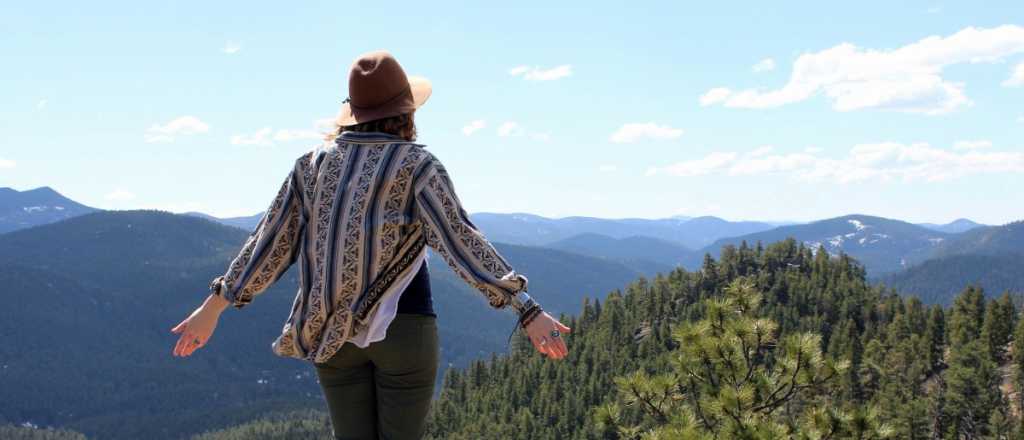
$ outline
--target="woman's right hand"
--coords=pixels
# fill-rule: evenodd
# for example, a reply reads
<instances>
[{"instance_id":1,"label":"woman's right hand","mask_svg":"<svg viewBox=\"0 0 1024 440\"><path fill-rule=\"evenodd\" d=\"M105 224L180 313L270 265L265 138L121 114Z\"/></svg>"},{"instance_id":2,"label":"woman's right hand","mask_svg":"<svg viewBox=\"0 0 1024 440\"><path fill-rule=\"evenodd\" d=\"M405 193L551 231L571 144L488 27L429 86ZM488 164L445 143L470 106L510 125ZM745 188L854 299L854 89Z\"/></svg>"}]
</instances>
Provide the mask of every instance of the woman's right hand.
<instances>
[{"instance_id":1,"label":"woman's right hand","mask_svg":"<svg viewBox=\"0 0 1024 440\"><path fill-rule=\"evenodd\" d=\"M220 315L229 303L221 297L211 294L203 304L193 311L191 315L174 327L171 332L181 335L173 351L173 356L189 356L198 348L205 346L217 326Z\"/></svg>"},{"instance_id":2,"label":"woman's right hand","mask_svg":"<svg viewBox=\"0 0 1024 440\"><path fill-rule=\"evenodd\" d=\"M552 331L557 331L561 334L569 333L572 330L554 318L546 312L542 312L526 326L526 331L535 348L540 352L553 359L562 359L569 353L563 337L561 335L557 337L552 336Z\"/></svg>"}]
</instances>

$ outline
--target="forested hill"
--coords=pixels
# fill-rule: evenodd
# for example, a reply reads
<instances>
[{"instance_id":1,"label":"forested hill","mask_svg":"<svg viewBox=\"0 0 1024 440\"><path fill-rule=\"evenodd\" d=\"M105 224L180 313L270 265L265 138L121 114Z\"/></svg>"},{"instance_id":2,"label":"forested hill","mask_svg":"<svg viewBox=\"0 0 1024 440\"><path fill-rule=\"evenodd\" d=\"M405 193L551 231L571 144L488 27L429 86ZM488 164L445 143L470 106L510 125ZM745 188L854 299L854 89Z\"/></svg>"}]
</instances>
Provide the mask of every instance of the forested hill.
<instances>
[{"instance_id":1,"label":"forested hill","mask_svg":"<svg viewBox=\"0 0 1024 440\"><path fill-rule=\"evenodd\" d=\"M0 334L5 337L0 352L0 423L59 426L104 439L176 439L204 430L244 423L267 411L324 407L311 363L276 357L270 350L296 294L295 268L243 309L230 308L221 316L217 331L207 347L184 359L170 356L177 336L168 331L204 300L209 279L224 272L249 232L196 217L156 211L102 211L0 235L0 304ZM429 259L435 310L438 314L443 366L466 366L471 360L506 351L506 341L515 321L510 311L489 309L483 296L455 276L439 258ZM548 249L498 244L499 250L518 269L530 277L532 293L554 312L579 310L584 296L599 296L638 277L639 273L615 262Z\"/></svg>"},{"instance_id":2,"label":"forested hill","mask_svg":"<svg viewBox=\"0 0 1024 440\"><path fill-rule=\"evenodd\" d=\"M897 273L881 278L883 282L905 293L917 295L929 303L949 304L960 287L969 284L977 284L996 292L1005 290L1024 291L1024 220L1000 226L978 227L940 243L933 252L931 258Z\"/></svg>"},{"instance_id":3,"label":"forested hill","mask_svg":"<svg viewBox=\"0 0 1024 440\"><path fill-rule=\"evenodd\" d=\"M569 356L562 361L547 361L518 337L512 355L476 361L465 370L450 370L430 418L430 439L613 439L810 438L856 439L1007 438L1021 434L1020 397L1024 352L1013 350L1013 340L1024 340L1024 323L1010 294L988 299L980 289L965 286L949 308L924 303L867 282L863 266L846 256L831 257L789 240L762 248L726 248L718 261L707 259L699 272L678 269L652 279L641 278L597 301L587 301L577 315L567 319ZM271 415L231 429L208 433L201 440L278 439L284 431L301 435L327 435L322 412Z\"/></svg>"},{"instance_id":4,"label":"forested hill","mask_svg":"<svg viewBox=\"0 0 1024 440\"><path fill-rule=\"evenodd\" d=\"M762 250L726 248L719 261L707 261L700 272L677 271L651 280L638 280L620 292L612 292L603 301L586 304L578 317L571 319L570 354L563 362L546 361L523 345L509 357L478 362L464 371L451 371L431 419L433 439L628 439L650 429L662 433L658 438L736 438L743 431L783 434L780 438L1002 438L1018 429L1020 409L1015 393L1024 381L1019 374L1024 355L1011 349L1010 339L1024 337L1017 308L1008 295L988 301L979 289L965 289L948 310L869 285L862 266L845 256L830 259L790 240ZM725 292L739 280L751 283L751 289L727 299ZM771 390L784 390L789 399L782 403ZM763 296L759 307L745 299ZM766 381L743 382L744 375Z\"/></svg>"},{"instance_id":5,"label":"forested hill","mask_svg":"<svg viewBox=\"0 0 1024 440\"><path fill-rule=\"evenodd\" d=\"M1024 253L1024 220L997 226L992 226L975 228L957 236L953 239L940 244L931 256L935 257L944 257L954 255L1007 255Z\"/></svg>"}]
</instances>

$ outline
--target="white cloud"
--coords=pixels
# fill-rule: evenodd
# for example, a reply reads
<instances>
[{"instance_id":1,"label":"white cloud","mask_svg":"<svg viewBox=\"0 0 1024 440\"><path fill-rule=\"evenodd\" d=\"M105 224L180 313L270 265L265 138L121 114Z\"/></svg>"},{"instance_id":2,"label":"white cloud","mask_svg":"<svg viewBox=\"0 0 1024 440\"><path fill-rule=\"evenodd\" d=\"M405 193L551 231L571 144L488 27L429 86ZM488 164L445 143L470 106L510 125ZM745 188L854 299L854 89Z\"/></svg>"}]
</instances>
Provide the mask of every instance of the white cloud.
<instances>
[{"instance_id":1,"label":"white cloud","mask_svg":"<svg viewBox=\"0 0 1024 440\"><path fill-rule=\"evenodd\" d=\"M40 110L44 109L47 105L49 100L45 99L41 99L37 102L36 106L36 110Z\"/></svg>"},{"instance_id":2,"label":"white cloud","mask_svg":"<svg viewBox=\"0 0 1024 440\"><path fill-rule=\"evenodd\" d=\"M625 124L612 134L609 139L612 143L632 143L643 139L658 140L667 140L676 139L683 135L683 130L666 125L658 125L652 121L645 123L629 123Z\"/></svg>"},{"instance_id":3,"label":"white cloud","mask_svg":"<svg viewBox=\"0 0 1024 440\"><path fill-rule=\"evenodd\" d=\"M239 134L233 135L230 139L231 145L252 146L272 146L278 143L287 143L297 141L322 141L327 133L334 129L335 118L322 118L312 121L313 129L274 129L268 126L259 129L251 134Z\"/></svg>"},{"instance_id":4,"label":"white cloud","mask_svg":"<svg viewBox=\"0 0 1024 440\"><path fill-rule=\"evenodd\" d=\"M0 169L8 169L16 167L16 162L12 160L1 158L0 159Z\"/></svg>"},{"instance_id":5,"label":"white cloud","mask_svg":"<svg viewBox=\"0 0 1024 440\"><path fill-rule=\"evenodd\" d=\"M551 137L549 133L530 133L529 135L531 139L532 139L539 142L546 142L550 141Z\"/></svg>"},{"instance_id":6,"label":"white cloud","mask_svg":"<svg viewBox=\"0 0 1024 440\"><path fill-rule=\"evenodd\" d=\"M756 63L752 68L753 72L758 73L762 72L771 71L775 69L776 65L775 61L771 58L766 58Z\"/></svg>"},{"instance_id":7,"label":"white cloud","mask_svg":"<svg viewBox=\"0 0 1024 440\"><path fill-rule=\"evenodd\" d=\"M824 149L819 147L812 146L808 147L807 147L803 150L807 153L814 154L819 153L824 151Z\"/></svg>"},{"instance_id":8,"label":"white cloud","mask_svg":"<svg viewBox=\"0 0 1024 440\"><path fill-rule=\"evenodd\" d=\"M764 156L770 153L774 150L774 146L767 145L758 148L752 151L747 153L748 156L753 157L759 157Z\"/></svg>"},{"instance_id":9,"label":"white cloud","mask_svg":"<svg viewBox=\"0 0 1024 440\"><path fill-rule=\"evenodd\" d=\"M738 157L738 154L731 152L714 152L700 159L680 162L659 168L653 167L647 170L647 175L652 175L660 173L683 177L688 177L705 175L721 171L724 169Z\"/></svg>"},{"instance_id":10,"label":"white cloud","mask_svg":"<svg viewBox=\"0 0 1024 440\"><path fill-rule=\"evenodd\" d=\"M502 124L498 127L497 132L498 136L502 137L517 136L522 134L522 130L518 123L511 121L507 121Z\"/></svg>"},{"instance_id":11,"label":"white cloud","mask_svg":"<svg viewBox=\"0 0 1024 440\"><path fill-rule=\"evenodd\" d=\"M723 102L730 96L732 92L729 89L720 87L711 89L700 97L699 101L701 106L708 106Z\"/></svg>"},{"instance_id":12,"label":"white cloud","mask_svg":"<svg viewBox=\"0 0 1024 440\"><path fill-rule=\"evenodd\" d=\"M242 49L242 46L238 43L232 41L228 41L221 50L224 53L230 55L237 53Z\"/></svg>"},{"instance_id":13,"label":"white cloud","mask_svg":"<svg viewBox=\"0 0 1024 440\"><path fill-rule=\"evenodd\" d=\"M612 172L617 171L617 167L618 166L609 164L599 165L598 170L602 172Z\"/></svg>"},{"instance_id":14,"label":"white cloud","mask_svg":"<svg viewBox=\"0 0 1024 440\"><path fill-rule=\"evenodd\" d=\"M471 136L475 132L487 126L484 120L474 120L467 125L462 128L462 131L465 136Z\"/></svg>"},{"instance_id":15,"label":"white cloud","mask_svg":"<svg viewBox=\"0 0 1024 440\"><path fill-rule=\"evenodd\" d=\"M562 65L548 69L544 69L536 66L532 67L524 65L520 65L509 70L509 74L513 76L522 76L525 80L538 81L548 81L555 80L571 76L572 72L571 65Z\"/></svg>"},{"instance_id":16,"label":"white cloud","mask_svg":"<svg viewBox=\"0 0 1024 440\"><path fill-rule=\"evenodd\" d=\"M209 132L209 125L194 116L186 115L174 119L164 124L155 124L148 128L144 136L145 142L150 143L166 143L173 142L179 136L185 136Z\"/></svg>"},{"instance_id":17,"label":"white cloud","mask_svg":"<svg viewBox=\"0 0 1024 440\"><path fill-rule=\"evenodd\" d=\"M273 145L272 136L273 138L273 129L270 127L264 127L249 135L240 134L232 136L230 142L232 145L255 146L268 146Z\"/></svg>"},{"instance_id":18,"label":"white cloud","mask_svg":"<svg viewBox=\"0 0 1024 440\"><path fill-rule=\"evenodd\" d=\"M776 174L787 175L798 180L819 182L828 181L843 184L866 181L878 181L929 182L949 180L977 174L1002 173L1024 173L1024 152L1010 151L979 151L975 150L959 151L933 147L926 143L905 144L893 142L854 145L843 158L827 158L804 152L758 156L751 154L740 155L732 152L714 152L700 159L685 161L662 167L652 167L648 174L663 173L685 177L715 174L734 176Z\"/></svg>"},{"instance_id":19,"label":"white cloud","mask_svg":"<svg viewBox=\"0 0 1024 440\"><path fill-rule=\"evenodd\" d=\"M1017 122L1020 123L1024 123L1024 115L1017 117Z\"/></svg>"},{"instance_id":20,"label":"white cloud","mask_svg":"<svg viewBox=\"0 0 1024 440\"><path fill-rule=\"evenodd\" d=\"M760 109L773 108L806 100L822 92L832 103L833 109L840 111L876 109L929 114L941 114L972 104L964 93L964 84L947 80L941 76L943 69L951 65L967 63L998 62L1011 55L1024 51L1024 26L1005 25L988 29L969 27L946 37L932 36L895 49L865 49L846 42L818 52L803 54L795 60L789 82L779 89L765 91L758 89L734 90L722 87L711 89L700 98L701 105L721 104L727 107Z\"/></svg>"},{"instance_id":21,"label":"white cloud","mask_svg":"<svg viewBox=\"0 0 1024 440\"><path fill-rule=\"evenodd\" d=\"M970 150L977 149L988 148L992 146L992 142L988 140L975 140L971 141L958 141L954 143L954 149L961 150Z\"/></svg>"},{"instance_id":22,"label":"white cloud","mask_svg":"<svg viewBox=\"0 0 1024 440\"><path fill-rule=\"evenodd\" d=\"M1017 87L1024 86L1024 62L1020 62L1022 63L1017 64L1013 70L1010 77L1001 84L1008 87Z\"/></svg>"},{"instance_id":23,"label":"white cloud","mask_svg":"<svg viewBox=\"0 0 1024 440\"><path fill-rule=\"evenodd\" d=\"M279 129L274 133L273 140L276 142L288 142L298 140L319 140L323 138L323 134L313 130L303 130Z\"/></svg>"},{"instance_id":24,"label":"white cloud","mask_svg":"<svg viewBox=\"0 0 1024 440\"><path fill-rule=\"evenodd\" d=\"M109 193L104 196L105 199L111 201L125 201L134 199L137 196L133 193L123 189L116 189L110 193Z\"/></svg>"},{"instance_id":25,"label":"white cloud","mask_svg":"<svg viewBox=\"0 0 1024 440\"><path fill-rule=\"evenodd\" d=\"M525 65L520 65L509 70L509 74L513 76L517 76L525 73L530 70L530 67Z\"/></svg>"},{"instance_id":26,"label":"white cloud","mask_svg":"<svg viewBox=\"0 0 1024 440\"><path fill-rule=\"evenodd\" d=\"M327 117L325 118L320 118L313 121L314 129L318 130L322 132L328 132L336 130L336 117Z\"/></svg>"}]
</instances>

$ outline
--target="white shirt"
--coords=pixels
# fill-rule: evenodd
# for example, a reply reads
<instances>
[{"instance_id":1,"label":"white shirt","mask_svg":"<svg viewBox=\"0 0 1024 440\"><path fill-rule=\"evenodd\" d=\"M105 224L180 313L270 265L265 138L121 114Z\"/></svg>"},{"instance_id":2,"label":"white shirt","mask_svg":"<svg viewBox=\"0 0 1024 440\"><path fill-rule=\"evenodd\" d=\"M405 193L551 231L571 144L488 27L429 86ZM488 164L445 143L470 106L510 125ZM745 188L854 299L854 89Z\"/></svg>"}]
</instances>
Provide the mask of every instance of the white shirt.
<instances>
[{"instance_id":1,"label":"white shirt","mask_svg":"<svg viewBox=\"0 0 1024 440\"><path fill-rule=\"evenodd\" d=\"M421 265L427 265L426 255L427 251L425 247L417 257L412 266L417 269L410 270L406 276L395 281L382 296L378 308L372 317L366 331L350 337L346 342L352 343L361 348L365 348L372 343L383 340L386 336L386 330L397 314L397 307L402 294L417 274Z\"/></svg>"}]
</instances>

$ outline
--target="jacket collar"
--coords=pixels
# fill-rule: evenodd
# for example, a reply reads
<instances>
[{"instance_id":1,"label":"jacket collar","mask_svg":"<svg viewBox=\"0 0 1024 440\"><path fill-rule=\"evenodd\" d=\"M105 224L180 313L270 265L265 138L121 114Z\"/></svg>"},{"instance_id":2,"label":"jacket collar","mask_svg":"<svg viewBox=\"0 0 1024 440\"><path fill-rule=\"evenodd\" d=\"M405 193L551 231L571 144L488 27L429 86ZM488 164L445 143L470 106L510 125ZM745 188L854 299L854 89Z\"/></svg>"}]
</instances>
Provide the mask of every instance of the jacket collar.
<instances>
[{"instance_id":1,"label":"jacket collar","mask_svg":"<svg viewBox=\"0 0 1024 440\"><path fill-rule=\"evenodd\" d=\"M399 136L387 133L377 132L366 132L344 131L336 137L336 142L369 143L380 143L403 142L404 140Z\"/></svg>"}]
</instances>

